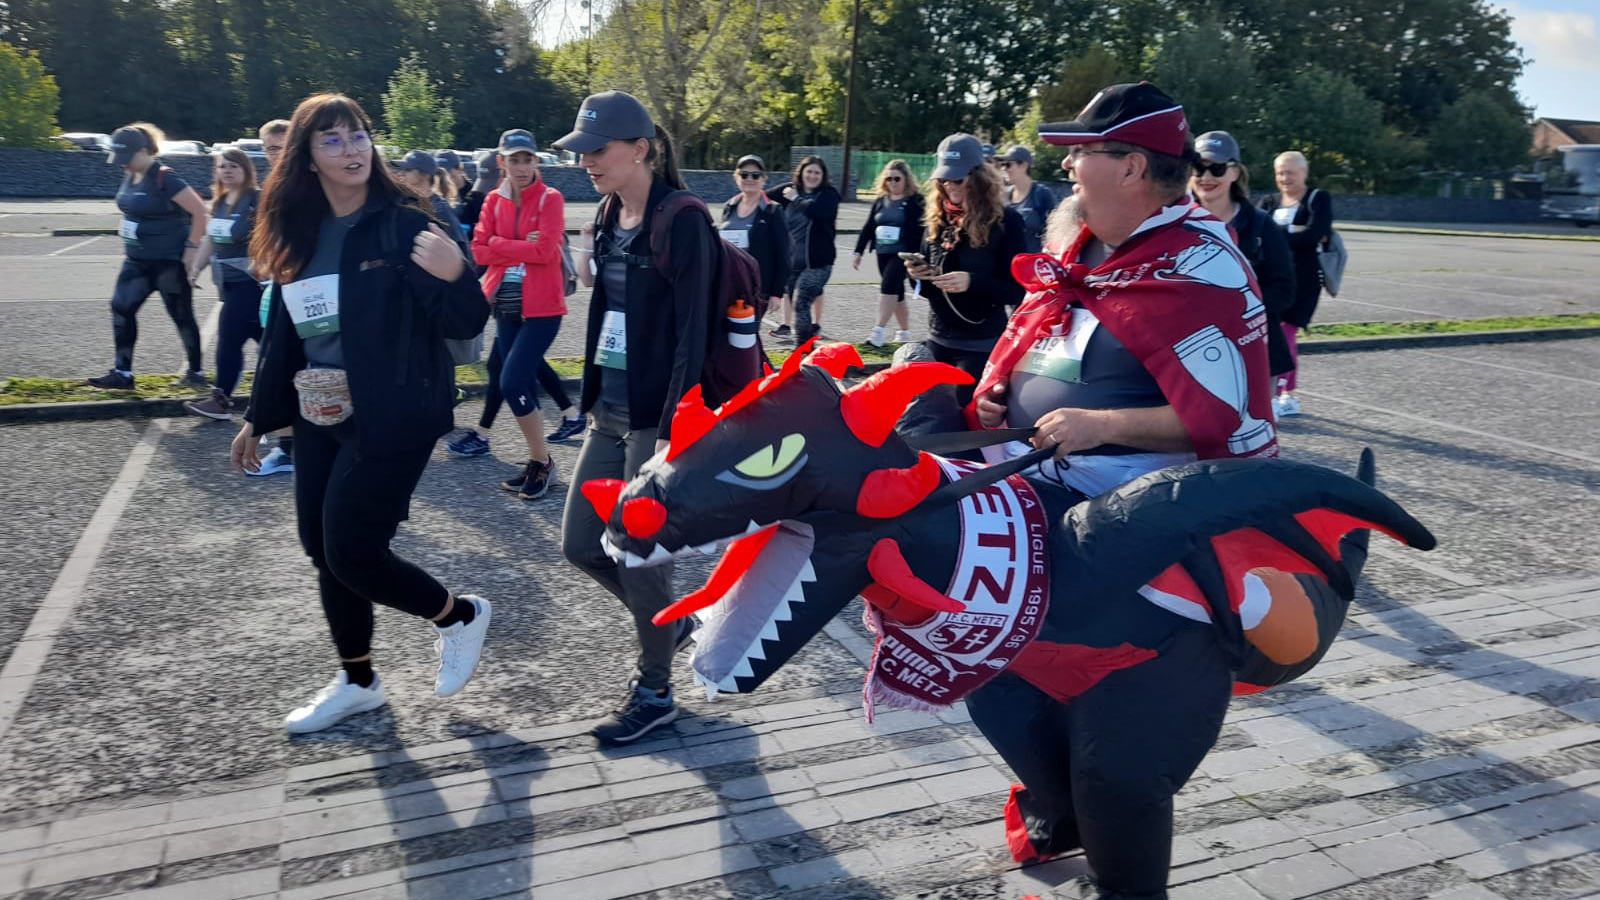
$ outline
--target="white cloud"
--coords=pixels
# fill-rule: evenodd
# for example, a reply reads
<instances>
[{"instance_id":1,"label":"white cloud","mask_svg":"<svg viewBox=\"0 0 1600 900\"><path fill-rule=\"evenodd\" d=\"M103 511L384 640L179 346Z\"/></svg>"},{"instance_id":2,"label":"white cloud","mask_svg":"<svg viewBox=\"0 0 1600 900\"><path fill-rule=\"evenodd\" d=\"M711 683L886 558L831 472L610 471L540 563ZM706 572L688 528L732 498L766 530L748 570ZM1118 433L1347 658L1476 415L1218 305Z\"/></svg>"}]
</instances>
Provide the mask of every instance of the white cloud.
<instances>
[{"instance_id":1,"label":"white cloud","mask_svg":"<svg viewBox=\"0 0 1600 900\"><path fill-rule=\"evenodd\" d=\"M1506 10L1513 16L1512 37L1540 67L1551 67L1584 72L1600 72L1600 28L1595 15L1581 12L1569 12L1533 9L1506 3Z\"/></svg>"}]
</instances>

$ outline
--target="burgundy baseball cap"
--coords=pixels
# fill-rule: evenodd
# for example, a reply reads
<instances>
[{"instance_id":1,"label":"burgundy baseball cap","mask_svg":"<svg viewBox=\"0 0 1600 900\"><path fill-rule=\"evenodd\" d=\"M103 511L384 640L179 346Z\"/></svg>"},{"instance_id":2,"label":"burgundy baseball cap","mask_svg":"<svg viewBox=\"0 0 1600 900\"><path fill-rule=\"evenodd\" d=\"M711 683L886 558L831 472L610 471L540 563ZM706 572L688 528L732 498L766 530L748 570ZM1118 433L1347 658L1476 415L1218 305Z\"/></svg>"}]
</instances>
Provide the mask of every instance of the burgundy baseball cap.
<instances>
[{"instance_id":1,"label":"burgundy baseball cap","mask_svg":"<svg viewBox=\"0 0 1600 900\"><path fill-rule=\"evenodd\" d=\"M1109 86L1094 96L1073 121L1045 124L1039 126L1039 135L1049 144L1063 146L1104 141L1118 141L1173 156L1183 156L1190 130L1182 106L1155 86L1145 82Z\"/></svg>"}]
</instances>

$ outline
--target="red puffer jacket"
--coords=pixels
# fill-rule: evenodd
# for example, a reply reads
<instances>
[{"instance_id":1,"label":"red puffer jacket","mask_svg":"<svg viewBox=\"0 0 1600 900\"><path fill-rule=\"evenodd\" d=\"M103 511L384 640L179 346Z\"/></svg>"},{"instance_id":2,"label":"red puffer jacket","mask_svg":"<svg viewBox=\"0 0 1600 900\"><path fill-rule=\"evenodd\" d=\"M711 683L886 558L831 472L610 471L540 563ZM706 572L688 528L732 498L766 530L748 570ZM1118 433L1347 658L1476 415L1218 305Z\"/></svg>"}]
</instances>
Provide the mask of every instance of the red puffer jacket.
<instances>
[{"instance_id":1,"label":"red puffer jacket","mask_svg":"<svg viewBox=\"0 0 1600 900\"><path fill-rule=\"evenodd\" d=\"M537 178L522 194L520 206L511 199L509 186L505 184L487 196L474 232L472 247L475 261L488 267L482 279L484 293L492 302L509 267L521 264L526 268L522 284L522 313L525 318L564 316L567 312L560 255L561 246L565 239L564 197Z\"/></svg>"}]
</instances>

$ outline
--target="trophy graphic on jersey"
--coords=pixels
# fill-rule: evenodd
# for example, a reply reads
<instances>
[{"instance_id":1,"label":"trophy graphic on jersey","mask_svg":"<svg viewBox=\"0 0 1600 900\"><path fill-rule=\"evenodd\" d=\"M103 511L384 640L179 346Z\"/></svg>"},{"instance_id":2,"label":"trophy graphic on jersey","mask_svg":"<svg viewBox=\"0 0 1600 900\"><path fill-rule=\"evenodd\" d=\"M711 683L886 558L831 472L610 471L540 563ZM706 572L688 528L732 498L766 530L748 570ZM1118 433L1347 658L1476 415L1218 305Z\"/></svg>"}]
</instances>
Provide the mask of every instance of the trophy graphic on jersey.
<instances>
[{"instance_id":1,"label":"trophy graphic on jersey","mask_svg":"<svg viewBox=\"0 0 1600 900\"><path fill-rule=\"evenodd\" d=\"M1249 393L1244 358L1235 345L1215 325L1208 325L1174 345L1174 351L1189 374L1211 394L1234 408L1240 418L1240 424L1230 437L1228 442L1230 453L1247 454L1268 444L1273 439L1273 427L1270 422L1254 418L1248 411Z\"/></svg>"},{"instance_id":2,"label":"trophy graphic on jersey","mask_svg":"<svg viewBox=\"0 0 1600 900\"><path fill-rule=\"evenodd\" d=\"M1201 242L1180 252L1169 268L1156 271L1154 277L1162 280L1199 282L1239 291L1244 295L1245 307L1241 317L1248 320L1264 313L1264 304L1251 287L1247 265L1226 235L1226 226L1219 222L1215 224L1225 230L1219 239L1206 221L1188 223L1186 227L1204 231L1205 235Z\"/></svg>"}]
</instances>

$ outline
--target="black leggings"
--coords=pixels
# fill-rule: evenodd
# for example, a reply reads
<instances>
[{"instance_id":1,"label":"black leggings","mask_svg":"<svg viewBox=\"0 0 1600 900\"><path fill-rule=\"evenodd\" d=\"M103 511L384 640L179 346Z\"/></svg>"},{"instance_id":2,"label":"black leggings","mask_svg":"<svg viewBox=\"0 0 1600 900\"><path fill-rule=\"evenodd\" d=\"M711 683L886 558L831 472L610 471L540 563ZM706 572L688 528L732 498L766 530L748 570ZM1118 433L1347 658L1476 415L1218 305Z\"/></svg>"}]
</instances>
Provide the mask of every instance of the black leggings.
<instances>
[{"instance_id":1,"label":"black leggings","mask_svg":"<svg viewBox=\"0 0 1600 900\"><path fill-rule=\"evenodd\" d=\"M295 492L299 537L318 572L321 602L340 658L353 661L371 653L374 602L429 620L444 612L449 592L428 573L394 553L389 546L400 522L408 518L410 500L431 455L433 446L426 444L413 448L382 448L382 455L364 453L359 446L354 418L335 426L317 426L301 418L295 422Z\"/></svg>"},{"instance_id":2,"label":"black leggings","mask_svg":"<svg viewBox=\"0 0 1600 900\"><path fill-rule=\"evenodd\" d=\"M238 385L243 371L245 342L252 340L260 341L262 333L259 317L260 302L263 292L261 285L253 280L224 280L218 285L222 304L216 348L217 388L230 396Z\"/></svg>"},{"instance_id":3,"label":"black leggings","mask_svg":"<svg viewBox=\"0 0 1600 900\"><path fill-rule=\"evenodd\" d=\"M532 414L538 409L536 382L562 410L573 405L559 376L545 359L545 355L557 334L563 318L559 316L523 318L519 316L501 315L497 321L496 348L502 354L501 394L515 416L520 417Z\"/></svg>"},{"instance_id":4,"label":"black leggings","mask_svg":"<svg viewBox=\"0 0 1600 900\"><path fill-rule=\"evenodd\" d=\"M1104 899L1164 900L1170 864L1175 796L1217 740L1231 696L1232 678L1223 649L1210 625L1179 628L1153 660L1116 672L1064 705L1016 676L1003 673L965 700L974 722L1027 789L1017 798L1032 842L1039 852L1056 855L1081 845ZM1130 596L1118 602L1143 602Z\"/></svg>"},{"instance_id":5,"label":"black leggings","mask_svg":"<svg viewBox=\"0 0 1600 900\"><path fill-rule=\"evenodd\" d=\"M193 310L192 286L187 277L183 263L179 260L149 260L125 259L118 276L111 303L115 348L115 369L132 372L134 348L138 337L137 313L152 292L160 292L167 311L177 329L185 350L189 371L203 371L203 363L200 334Z\"/></svg>"},{"instance_id":6,"label":"black leggings","mask_svg":"<svg viewBox=\"0 0 1600 900\"><path fill-rule=\"evenodd\" d=\"M488 379L486 388L484 407L478 425L485 430L491 429L499 411L504 404L504 398L500 386L504 359L500 349L497 325L497 334L492 346L486 365Z\"/></svg>"}]
</instances>

